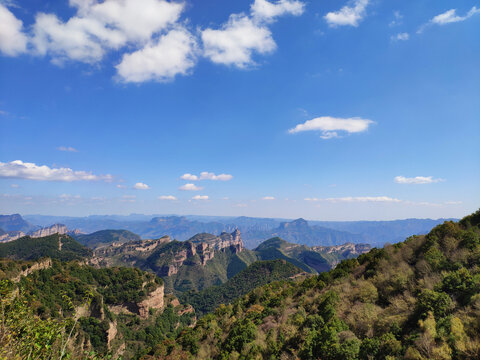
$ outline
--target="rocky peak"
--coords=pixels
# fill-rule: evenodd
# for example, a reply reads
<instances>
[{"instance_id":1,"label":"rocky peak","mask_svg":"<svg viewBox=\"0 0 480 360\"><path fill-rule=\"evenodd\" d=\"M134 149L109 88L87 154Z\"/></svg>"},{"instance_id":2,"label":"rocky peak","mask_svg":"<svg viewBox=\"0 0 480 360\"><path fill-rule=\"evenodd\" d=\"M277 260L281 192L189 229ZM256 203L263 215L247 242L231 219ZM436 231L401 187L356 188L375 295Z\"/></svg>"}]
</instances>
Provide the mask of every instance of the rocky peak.
<instances>
[{"instance_id":1,"label":"rocky peak","mask_svg":"<svg viewBox=\"0 0 480 360\"><path fill-rule=\"evenodd\" d=\"M281 229L285 229L294 228L298 229L301 228L305 228L309 226L307 221L302 218L301 218L288 222L282 222L279 227Z\"/></svg>"},{"instance_id":2,"label":"rocky peak","mask_svg":"<svg viewBox=\"0 0 480 360\"><path fill-rule=\"evenodd\" d=\"M29 234L30 237L35 238L43 237L52 235L57 233L60 234L65 234L69 232L68 228L65 225L61 224L54 224L54 225L40 229Z\"/></svg>"}]
</instances>

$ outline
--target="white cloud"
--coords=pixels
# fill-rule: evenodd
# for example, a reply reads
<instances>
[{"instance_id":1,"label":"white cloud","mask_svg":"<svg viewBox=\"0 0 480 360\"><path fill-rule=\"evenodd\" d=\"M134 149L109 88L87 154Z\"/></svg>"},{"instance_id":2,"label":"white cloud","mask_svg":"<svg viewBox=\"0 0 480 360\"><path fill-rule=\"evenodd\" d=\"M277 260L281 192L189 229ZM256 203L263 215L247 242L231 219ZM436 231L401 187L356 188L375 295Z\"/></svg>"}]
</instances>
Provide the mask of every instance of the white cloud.
<instances>
[{"instance_id":1,"label":"white cloud","mask_svg":"<svg viewBox=\"0 0 480 360\"><path fill-rule=\"evenodd\" d=\"M127 187L127 186L122 184L117 184L116 187L122 189L128 188Z\"/></svg>"},{"instance_id":2,"label":"white cloud","mask_svg":"<svg viewBox=\"0 0 480 360\"><path fill-rule=\"evenodd\" d=\"M197 195L193 197L192 196L192 200L207 200L210 198L206 195Z\"/></svg>"},{"instance_id":3,"label":"white cloud","mask_svg":"<svg viewBox=\"0 0 480 360\"><path fill-rule=\"evenodd\" d=\"M323 199L315 198L305 198L304 200L308 201L317 202L324 202L339 203L344 202L348 203L357 202L370 202L393 203L398 203L403 201L398 199L385 196L381 196L373 197L367 196L365 197L350 197L328 198Z\"/></svg>"},{"instance_id":4,"label":"white cloud","mask_svg":"<svg viewBox=\"0 0 480 360\"><path fill-rule=\"evenodd\" d=\"M291 14L297 16L301 15L304 11L304 3L297 1L281 0L275 3L270 2L265 0L256 0L251 6L251 11L252 17L261 20L270 21L279 16L286 14Z\"/></svg>"},{"instance_id":5,"label":"white cloud","mask_svg":"<svg viewBox=\"0 0 480 360\"><path fill-rule=\"evenodd\" d=\"M80 199L82 197L79 195L63 194L62 194L58 197L63 200L63 201L76 199Z\"/></svg>"},{"instance_id":6,"label":"white cloud","mask_svg":"<svg viewBox=\"0 0 480 360\"><path fill-rule=\"evenodd\" d=\"M263 200L275 200L275 197L270 196L266 196L261 199Z\"/></svg>"},{"instance_id":7,"label":"white cloud","mask_svg":"<svg viewBox=\"0 0 480 360\"><path fill-rule=\"evenodd\" d=\"M276 44L268 27L268 24L273 22L276 17L287 14L298 16L302 14L304 9L304 5L301 1L287 0L281 0L275 3L272 3L265 0L255 0L251 7L251 15L239 14L232 14L227 22L219 29L214 29L208 28L202 31L201 34L204 50L204 55L215 63L234 66L240 68L244 68L256 64L252 58L253 54L256 53L264 55L273 52L276 48Z\"/></svg>"},{"instance_id":8,"label":"white cloud","mask_svg":"<svg viewBox=\"0 0 480 360\"><path fill-rule=\"evenodd\" d=\"M359 23L366 15L366 8L369 3L369 0L356 0L352 3L352 7L347 5L341 8L339 11L327 13L324 17L330 27L345 26L351 26L358 27Z\"/></svg>"},{"instance_id":9,"label":"white cloud","mask_svg":"<svg viewBox=\"0 0 480 360\"><path fill-rule=\"evenodd\" d=\"M23 32L23 24L21 20L17 19L13 13L8 10L8 8L0 3L0 52L9 56L15 56L26 51L27 47L27 36Z\"/></svg>"},{"instance_id":10,"label":"white cloud","mask_svg":"<svg viewBox=\"0 0 480 360\"><path fill-rule=\"evenodd\" d=\"M133 187L134 189L141 190L147 190L151 188L146 184L141 182L137 182Z\"/></svg>"},{"instance_id":11,"label":"white cloud","mask_svg":"<svg viewBox=\"0 0 480 360\"><path fill-rule=\"evenodd\" d=\"M214 173L203 171L205 172L201 172L199 176L188 173L185 174L180 177L181 179L191 181L205 180L222 181L228 181L234 178L233 177L233 176L229 174L224 174L224 173L217 175Z\"/></svg>"},{"instance_id":12,"label":"white cloud","mask_svg":"<svg viewBox=\"0 0 480 360\"><path fill-rule=\"evenodd\" d=\"M204 189L201 187L199 187L192 183L188 183L179 187L179 190L186 191L198 191Z\"/></svg>"},{"instance_id":13,"label":"white cloud","mask_svg":"<svg viewBox=\"0 0 480 360\"><path fill-rule=\"evenodd\" d=\"M462 203L462 201L448 201L443 204L447 205L461 205Z\"/></svg>"},{"instance_id":14,"label":"white cloud","mask_svg":"<svg viewBox=\"0 0 480 360\"><path fill-rule=\"evenodd\" d=\"M196 181L198 180L198 176L188 173L187 173L183 175L179 178L181 179L189 181Z\"/></svg>"},{"instance_id":15,"label":"white cloud","mask_svg":"<svg viewBox=\"0 0 480 360\"><path fill-rule=\"evenodd\" d=\"M403 33L399 33L395 35L392 35L391 38L392 41L405 41L409 40L409 34L405 32Z\"/></svg>"},{"instance_id":16,"label":"white cloud","mask_svg":"<svg viewBox=\"0 0 480 360\"><path fill-rule=\"evenodd\" d=\"M220 30L208 29L202 31L201 35L204 48L204 55L217 64L232 65L242 68L254 64L252 57L252 53L267 54L273 52L276 48L276 44L269 29L263 25L256 24L253 20L246 16L236 15L231 15L229 21Z\"/></svg>"},{"instance_id":17,"label":"white cloud","mask_svg":"<svg viewBox=\"0 0 480 360\"><path fill-rule=\"evenodd\" d=\"M474 6L465 16L458 16L456 13L456 9L452 9L445 12L434 17L430 22L434 24L443 25L450 23L459 22L463 21L477 14L480 14L480 9L479 9Z\"/></svg>"},{"instance_id":18,"label":"white cloud","mask_svg":"<svg viewBox=\"0 0 480 360\"><path fill-rule=\"evenodd\" d=\"M369 126L374 123L372 120L357 118L336 118L328 116L320 117L309 120L302 124L297 125L288 131L290 134L306 131L321 131L322 133L321 138L326 139L337 137L339 137L338 132L339 131L345 132L349 134L362 132L367 130Z\"/></svg>"},{"instance_id":19,"label":"white cloud","mask_svg":"<svg viewBox=\"0 0 480 360\"><path fill-rule=\"evenodd\" d=\"M20 160L17 160L7 163L0 162L0 178L13 178L34 180L43 181L63 181L67 182L76 181L92 181L101 180L110 181L114 178L110 175L95 175L90 172L82 171L75 171L69 168L51 168L45 165L41 166L31 163L27 163Z\"/></svg>"},{"instance_id":20,"label":"white cloud","mask_svg":"<svg viewBox=\"0 0 480 360\"><path fill-rule=\"evenodd\" d=\"M125 82L142 82L152 80L162 82L173 80L176 75L187 75L195 64L195 54L196 42L193 36L185 28L178 28L159 38L155 44L150 44L139 50L129 54L125 54L120 62L116 67L121 80Z\"/></svg>"},{"instance_id":21,"label":"white cloud","mask_svg":"<svg viewBox=\"0 0 480 360\"><path fill-rule=\"evenodd\" d=\"M205 180L224 181L228 181L232 179L233 177L232 175L228 174L221 174L217 175L213 173L207 172L201 172L199 179L201 180Z\"/></svg>"},{"instance_id":22,"label":"white cloud","mask_svg":"<svg viewBox=\"0 0 480 360\"><path fill-rule=\"evenodd\" d=\"M475 15L480 14L480 9L475 6L473 6L468 13L463 16L458 16L455 9L451 9L434 17L428 22L420 27L417 33L422 33L425 28L431 25L444 25L452 23L464 21L471 17Z\"/></svg>"},{"instance_id":23,"label":"white cloud","mask_svg":"<svg viewBox=\"0 0 480 360\"><path fill-rule=\"evenodd\" d=\"M141 47L150 41L153 36L177 21L183 9L183 4L157 0L107 0L100 3L94 0L90 1L72 0L69 4L77 8L77 14L64 23L56 15L42 13L36 14L36 21L33 27L34 36L32 42L38 54L43 55L50 54L55 63L61 63L67 60L74 60L89 63L99 62L107 51L120 48L128 44L138 47Z\"/></svg>"},{"instance_id":24,"label":"white cloud","mask_svg":"<svg viewBox=\"0 0 480 360\"><path fill-rule=\"evenodd\" d=\"M78 152L78 150L72 147L68 146L69 147L63 146L61 146L57 148L59 151L70 152Z\"/></svg>"},{"instance_id":25,"label":"white cloud","mask_svg":"<svg viewBox=\"0 0 480 360\"><path fill-rule=\"evenodd\" d=\"M410 177L410 178L402 176L396 176L394 179L395 182L399 184L427 184L441 182L445 180L443 179L435 179L431 176L426 177L422 176Z\"/></svg>"},{"instance_id":26,"label":"white cloud","mask_svg":"<svg viewBox=\"0 0 480 360\"><path fill-rule=\"evenodd\" d=\"M178 199L175 196L171 195L163 195L158 197L159 200L168 200L173 201Z\"/></svg>"}]
</instances>

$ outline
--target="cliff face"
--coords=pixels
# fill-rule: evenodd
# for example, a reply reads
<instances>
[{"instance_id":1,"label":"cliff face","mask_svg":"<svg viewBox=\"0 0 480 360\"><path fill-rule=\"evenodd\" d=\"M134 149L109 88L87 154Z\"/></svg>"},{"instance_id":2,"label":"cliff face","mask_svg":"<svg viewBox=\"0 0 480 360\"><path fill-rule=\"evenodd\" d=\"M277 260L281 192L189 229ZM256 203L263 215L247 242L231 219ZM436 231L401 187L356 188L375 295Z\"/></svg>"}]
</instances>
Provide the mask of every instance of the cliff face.
<instances>
[{"instance_id":1,"label":"cliff face","mask_svg":"<svg viewBox=\"0 0 480 360\"><path fill-rule=\"evenodd\" d=\"M29 233L30 237L36 238L48 236L58 233L59 234L65 234L69 232L68 228L65 225L61 224L54 224L54 225L37 230L30 234Z\"/></svg>"},{"instance_id":2,"label":"cliff face","mask_svg":"<svg viewBox=\"0 0 480 360\"><path fill-rule=\"evenodd\" d=\"M346 257L349 256L357 256L367 252L371 250L371 246L368 244L361 244L345 243L345 244L333 246L316 246L312 247L313 250L330 254L340 254Z\"/></svg>"},{"instance_id":3,"label":"cliff face","mask_svg":"<svg viewBox=\"0 0 480 360\"><path fill-rule=\"evenodd\" d=\"M187 261L194 264L198 262L203 266L206 266L207 262L214 258L216 252L225 252L229 249L234 255L244 250L243 241L242 241L240 232L237 228L233 233L223 233L218 236L207 234L198 234L183 243L185 245L178 252L174 253L172 262L164 265L161 270L160 276L170 276L178 273L179 269ZM195 255L198 255L198 259L194 259Z\"/></svg>"},{"instance_id":4,"label":"cliff face","mask_svg":"<svg viewBox=\"0 0 480 360\"><path fill-rule=\"evenodd\" d=\"M38 238L53 235L58 233L62 235L65 234L78 234L80 230L74 229L76 230L70 231L64 224L54 224L54 225L47 227L42 228L38 230L25 233L21 231L12 231L7 233L0 236L0 242L7 242L12 241L27 235L33 238Z\"/></svg>"}]
</instances>

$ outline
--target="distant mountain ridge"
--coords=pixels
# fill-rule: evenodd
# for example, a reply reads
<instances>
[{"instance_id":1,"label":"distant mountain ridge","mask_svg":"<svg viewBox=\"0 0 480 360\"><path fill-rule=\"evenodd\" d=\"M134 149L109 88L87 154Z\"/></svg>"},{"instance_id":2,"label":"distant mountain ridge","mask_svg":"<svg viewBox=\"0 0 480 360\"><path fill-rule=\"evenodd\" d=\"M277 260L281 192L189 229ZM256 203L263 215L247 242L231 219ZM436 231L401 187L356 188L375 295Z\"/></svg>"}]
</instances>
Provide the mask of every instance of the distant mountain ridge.
<instances>
[{"instance_id":1,"label":"distant mountain ridge","mask_svg":"<svg viewBox=\"0 0 480 360\"><path fill-rule=\"evenodd\" d=\"M308 226L304 226L303 219L292 220L282 219L243 217L199 216L150 216L138 214L127 216L109 215L81 217L72 217L29 215L23 216L28 222L44 226L59 223L65 224L69 229L78 229L84 233L92 233L100 230L111 229L117 229L128 230L145 238L157 238L167 235L178 240L187 240L198 233L209 233L218 235L224 232L231 232L238 228L243 235L243 240L246 247L252 249L256 247L261 241L272 237L279 236L293 242L303 243L312 246L336 245L347 242L358 243L369 243L376 246L381 246L385 243L395 243L412 234L425 234L435 226L451 219L411 219L387 221L306 221ZM298 226L284 225L296 222Z\"/></svg>"}]
</instances>

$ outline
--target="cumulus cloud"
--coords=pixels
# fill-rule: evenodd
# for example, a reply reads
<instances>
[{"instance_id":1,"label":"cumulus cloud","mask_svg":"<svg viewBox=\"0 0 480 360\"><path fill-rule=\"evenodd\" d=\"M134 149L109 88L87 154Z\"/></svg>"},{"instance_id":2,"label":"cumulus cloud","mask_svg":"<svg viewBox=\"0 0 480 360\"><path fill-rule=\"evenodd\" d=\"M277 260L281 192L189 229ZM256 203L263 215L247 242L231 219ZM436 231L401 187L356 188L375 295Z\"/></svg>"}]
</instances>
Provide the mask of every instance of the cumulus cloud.
<instances>
[{"instance_id":1,"label":"cumulus cloud","mask_svg":"<svg viewBox=\"0 0 480 360\"><path fill-rule=\"evenodd\" d=\"M261 199L263 200L275 200L275 197L270 196L266 196Z\"/></svg>"},{"instance_id":2,"label":"cumulus cloud","mask_svg":"<svg viewBox=\"0 0 480 360\"><path fill-rule=\"evenodd\" d=\"M328 116L320 117L309 120L302 124L298 124L287 132L292 134L305 131L321 131L321 138L326 139L339 137L339 132L347 133L349 134L363 132L367 130L370 125L374 123L372 120L364 119L356 117L354 118L336 118Z\"/></svg>"},{"instance_id":3,"label":"cumulus cloud","mask_svg":"<svg viewBox=\"0 0 480 360\"><path fill-rule=\"evenodd\" d=\"M265 26L256 24L252 19L246 16L232 15L227 23L220 30L209 29L203 30L201 36L204 48L204 54L213 62L226 65L233 65L240 68L244 68L255 63L252 58L252 53L267 54L273 52L276 48L276 44L269 29Z\"/></svg>"},{"instance_id":4,"label":"cumulus cloud","mask_svg":"<svg viewBox=\"0 0 480 360\"><path fill-rule=\"evenodd\" d=\"M279 16L287 14L291 14L297 16L301 15L304 11L304 3L297 1L281 0L275 3L270 2L265 0L256 0L251 6L252 17L256 19L270 21L274 19Z\"/></svg>"},{"instance_id":5,"label":"cumulus cloud","mask_svg":"<svg viewBox=\"0 0 480 360\"><path fill-rule=\"evenodd\" d=\"M410 177L410 178L402 176L396 176L394 179L395 182L399 184L428 184L440 182L444 181L444 179L436 178L438 179L436 179L431 176L426 177L422 176Z\"/></svg>"},{"instance_id":6,"label":"cumulus cloud","mask_svg":"<svg viewBox=\"0 0 480 360\"><path fill-rule=\"evenodd\" d=\"M181 176L180 178L184 180L191 181L205 180L222 181L228 181L234 178L233 177L233 176L229 174L224 174L224 173L217 175L214 173L204 171L206 172L201 172L199 176L193 174L187 173Z\"/></svg>"},{"instance_id":7,"label":"cumulus cloud","mask_svg":"<svg viewBox=\"0 0 480 360\"><path fill-rule=\"evenodd\" d=\"M188 173L184 174L179 178L181 179L189 181L196 181L198 180L198 176Z\"/></svg>"},{"instance_id":8,"label":"cumulus cloud","mask_svg":"<svg viewBox=\"0 0 480 360\"><path fill-rule=\"evenodd\" d=\"M179 187L179 190L186 191L199 191L203 189L202 187L199 187L192 183L188 183Z\"/></svg>"},{"instance_id":9,"label":"cumulus cloud","mask_svg":"<svg viewBox=\"0 0 480 360\"><path fill-rule=\"evenodd\" d=\"M133 187L134 189L141 190L147 190L151 188L146 184L141 182L137 182Z\"/></svg>"},{"instance_id":10,"label":"cumulus cloud","mask_svg":"<svg viewBox=\"0 0 480 360\"><path fill-rule=\"evenodd\" d=\"M13 13L4 5L0 3L0 52L8 56L15 56L26 51L27 47L27 36L23 32L23 24L21 20L17 19Z\"/></svg>"},{"instance_id":11,"label":"cumulus cloud","mask_svg":"<svg viewBox=\"0 0 480 360\"><path fill-rule=\"evenodd\" d=\"M342 202L346 203L361 202L369 202L392 203L398 203L403 201L398 199L385 196L378 196L376 197L366 196L364 197L350 197L328 198L321 199L317 198L305 198L306 201L321 202L342 203Z\"/></svg>"},{"instance_id":12,"label":"cumulus cloud","mask_svg":"<svg viewBox=\"0 0 480 360\"><path fill-rule=\"evenodd\" d=\"M401 33L399 33L395 35L392 35L391 38L392 41L405 41L409 40L409 34L405 32Z\"/></svg>"},{"instance_id":13,"label":"cumulus cloud","mask_svg":"<svg viewBox=\"0 0 480 360\"><path fill-rule=\"evenodd\" d=\"M205 195L197 195L193 197L192 196L192 200L208 200L209 198L209 196Z\"/></svg>"},{"instance_id":14,"label":"cumulus cloud","mask_svg":"<svg viewBox=\"0 0 480 360\"><path fill-rule=\"evenodd\" d=\"M78 150L72 147L68 146L69 147L65 146L61 146L57 148L59 151L68 152L78 152Z\"/></svg>"},{"instance_id":15,"label":"cumulus cloud","mask_svg":"<svg viewBox=\"0 0 480 360\"><path fill-rule=\"evenodd\" d=\"M431 25L444 25L457 22L461 22L466 20L475 15L480 14L480 9L475 6L473 6L464 16L460 16L456 14L456 9L451 9L434 17L428 22L420 27L417 33L421 33L427 27Z\"/></svg>"},{"instance_id":16,"label":"cumulus cloud","mask_svg":"<svg viewBox=\"0 0 480 360\"><path fill-rule=\"evenodd\" d=\"M168 200L173 201L178 199L175 196L171 195L163 195L158 197L159 200Z\"/></svg>"},{"instance_id":17,"label":"cumulus cloud","mask_svg":"<svg viewBox=\"0 0 480 360\"><path fill-rule=\"evenodd\" d=\"M172 80L177 75L186 75L194 66L196 62L194 52L196 46L196 42L192 34L183 28L178 28L159 38L155 44L148 45L141 49L130 54L125 54L120 62L116 67L121 80L125 82L135 82L137 83L152 80L163 82Z\"/></svg>"},{"instance_id":18,"label":"cumulus cloud","mask_svg":"<svg viewBox=\"0 0 480 360\"><path fill-rule=\"evenodd\" d=\"M256 53L264 55L273 52L276 48L276 44L268 27L268 24L274 21L276 17L287 14L298 16L303 13L304 5L301 1L283 0L273 3L263 0L255 0L251 7L251 15L239 14L232 14L227 22L219 29L208 28L202 31L201 34L204 50L204 55L215 63L234 66L239 68L243 68L256 64L252 58L253 54Z\"/></svg>"},{"instance_id":19,"label":"cumulus cloud","mask_svg":"<svg viewBox=\"0 0 480 360\"><path fill-rule=\"evenodd\" d=\"M327 13L324 17L330 27L347 26L352 26L357 27L361 21L366 15L366 8L369 3L369 0L355 0L351 5L347 5L343 7L338 11L332 12Z\"/></svg>"},{"instance_id":20,"label":"cumulus cloud","mask_svg":"<svg viewBox=\"0 0 480 360\"><path fill-rule=\"evenodd\" d=\"M82 171L75 171L69 168L51 168L45 165L41 166L33 163L27 163L20 160L17 160L7 163L0 162L0 178L12 178L33 180L42 181L62 181L66 182L79 181L94 181L99 180L110 181L113 179L112 175L95 175L90 172Z\"/></svg>"},{"instance_id":21,"label":"cumulus cloud","mask_svg":"<svg viewBox=\"0 0 480 360\"><path fill-rule=\"evenodd\" d=\"M44 55L49 54L55 62L60 63L66 60L72 60L93 63L101 60L106 52L113 49L118 49L126 45L142 46L150 41L153 36L177 21L183 9L183 4L157 0L108 0L101 2L71 0L70 5L77 8L77 14L64 23L54 14L37 13L33 31L33 38L32 42L38 54Z\"/></svg>"},{"instance_id":22,"label":"cumulus cloud","mask_svg":"<svg viewBox=\"0 0 480 360\"><path fill-rule=\"evenodd\" d=\"M207 172L201 172L199 179L201 180L205 180L224 181L228 181L232 179L233 177L232 175L228 174L221 174L217 175L213 173Z\"/></svg>"},{"instance_id":23,"label":"cumulus cloud","mask_svg":"<svg viewBox=\"0 0 480 360\"><path fill-rule=\"evenodd\" d=\"M249 14L232 14L227 22L217 29L209 28L200 31L198 36L187 29L188 21L179 19L186 7L184 2L161 0L70 0L69 4L76 12L65 20L55 14L40 12L35 15L35 21L27 35L23 30L23 23L12 14L5 6L0 4L0 52L13 56L28 51L39 56L48 56L54 64L61 65L71 61L95 64L104 59L107 54L114 51L122 56L116 67L118 81L140 83L146 81L164 82L173 80L177 75L189 75L196 64L198 55L202 55L216 63L235 66L241 68L255 64L252 58L253 54L266 54L275 50L276 45L268 26L279 17L288 14L299 16L304 12L304 3L298 0L279 0L275 2L264 0L255 0L251 6ZM203 42L203 49L197 44L199 36Z\"/></svg>"}]
</instances>

